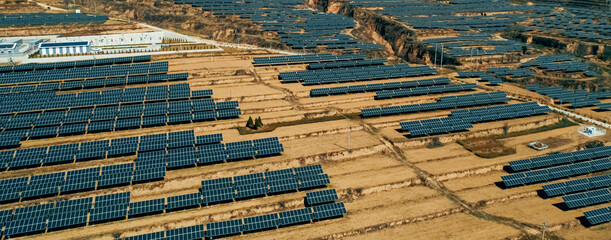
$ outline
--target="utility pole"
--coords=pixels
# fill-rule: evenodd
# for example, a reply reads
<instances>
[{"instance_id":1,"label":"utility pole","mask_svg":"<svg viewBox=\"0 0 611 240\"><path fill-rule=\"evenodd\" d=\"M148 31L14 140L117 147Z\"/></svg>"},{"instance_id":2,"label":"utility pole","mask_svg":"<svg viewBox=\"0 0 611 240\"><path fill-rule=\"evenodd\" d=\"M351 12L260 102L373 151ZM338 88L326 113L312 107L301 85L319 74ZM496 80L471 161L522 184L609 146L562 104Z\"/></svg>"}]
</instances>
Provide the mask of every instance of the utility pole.
<instances>
[{"instance_id":1,"label":"utility pole","mask_svg":"<svg viewBox=\"0 0 611 240\"><path fill-rule=\"evenodd\" d=\"M543 231L542 232L542 240L545 240L545 232L546 224L545 220L542 224Z\"/></svg>"},{"instance_id":2,"label":"utility pole","mask_svg":"<svg viewBox=\"0 0 611 240\"><path fill-rule=\"evenodd\" d=\"M440 62L441 60L441 64L440 66L442 72L443 70L443 52L444 54L443 49L444 47L442 43L441 46L441 55Z\"/></svg>"},{"instance_id":3,"label":"utility pole","mask_svg":"<svg viewBox=\"0 0 611 240\"><path fill-rule=\"evenodd\" d=\"M436 70L437 55L437 44L435 44L435 54L434 63L434 67Z\"/></svg>"},{"instance_id":4,"label":"utility pole","mask_svg":"<svg viewBox=\"0 0 611 240\"><path fill-rule=\"evenodd\" d=\"M347 126L348 124L347 133L347 147L349 152L350 150L350 119L346 119L348 120Z\"/></svg>"}]
</instances>

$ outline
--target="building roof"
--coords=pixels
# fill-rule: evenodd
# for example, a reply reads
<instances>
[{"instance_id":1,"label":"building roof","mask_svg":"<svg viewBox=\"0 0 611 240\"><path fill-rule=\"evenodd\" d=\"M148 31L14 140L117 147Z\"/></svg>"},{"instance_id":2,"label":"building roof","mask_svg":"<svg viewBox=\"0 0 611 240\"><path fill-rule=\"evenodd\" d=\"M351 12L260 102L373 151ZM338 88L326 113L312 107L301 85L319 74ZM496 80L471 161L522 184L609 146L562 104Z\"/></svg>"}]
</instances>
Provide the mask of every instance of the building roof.
<instances>
[{"instance_id":1,"label":"building roof","mask_svg":"<svg viewBox=\"0 0 611 240\"><path fill-rule=\"evenodd\" d=\"M60 47L79 46L88 46L90 42L86 41L81 41L83 42L70 42L52 43L43 43L39 46L42 48L47 47Z\"/></svg>"},{"instance_id":2,"label":"building roof","mask_svg":"<svg viewBox=\"0 0 611 240\"><path fill-rule=\"evenodd\" d=\"M18 44L12 43L0 43L0 49L12 49L16 48L16 45Z\"/></svg>"}]
</instances>

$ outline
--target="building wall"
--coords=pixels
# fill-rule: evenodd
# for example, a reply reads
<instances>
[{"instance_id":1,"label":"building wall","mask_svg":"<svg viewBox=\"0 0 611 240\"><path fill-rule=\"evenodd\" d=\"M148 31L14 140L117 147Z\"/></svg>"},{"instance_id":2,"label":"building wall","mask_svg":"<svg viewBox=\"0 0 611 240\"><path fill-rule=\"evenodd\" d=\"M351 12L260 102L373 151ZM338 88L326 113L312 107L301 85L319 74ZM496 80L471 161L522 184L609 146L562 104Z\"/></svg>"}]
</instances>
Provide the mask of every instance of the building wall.
<instances>
[{"instance_id":1,"label":"building wall","mask_svg":"<svg viewBox=\"0 0 611 240\"><path fill-rule=\"evenodd\" d=\"M73 54L90 53L91 51L91 47L89 46L69 46L67 47L41 47L39 50L39 54L42 55L54 55Z\"/></svg>"},{"instance_id":2,"label":"building wall","mask_svg":"<svg viewBox=\"0 0 611 240\"><path fill-rule=\"evenodd\" d=\"M165 36L164 32L149 32L147 33L141 33L119 34L103 35L87 36L65 37L57 37L53 42L70 42L89 41L93 47L110 46L123 45L146 44L161 44Z\"/></svg>"}]
</instances>

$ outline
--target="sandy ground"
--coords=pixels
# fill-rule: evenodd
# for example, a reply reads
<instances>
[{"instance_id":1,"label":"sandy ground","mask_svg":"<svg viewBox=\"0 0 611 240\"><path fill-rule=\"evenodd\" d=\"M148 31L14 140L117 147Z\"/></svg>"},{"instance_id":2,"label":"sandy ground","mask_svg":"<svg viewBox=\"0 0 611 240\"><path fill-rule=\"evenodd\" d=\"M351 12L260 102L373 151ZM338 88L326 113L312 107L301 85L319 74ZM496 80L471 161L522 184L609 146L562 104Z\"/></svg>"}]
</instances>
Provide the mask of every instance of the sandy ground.
<instances>
[{"instance_id":1,"label":"sandy ground","mask_svg":"<svg viewBox=\"0 0 611 240\"><path fill-rule=\"evenodd\" d=\"M359 112L363 108L431 102L442 96L512 89L508 86L500 89L481 89L471 92L432 95L386 100L374 100L375 92L317 98L309 98L309 90L314 88L423 79L413 78L318 86L303 86L299 84L281 84L277 78L278 72L304 70L306 65L253 68L251 56L237 53L168 60L171 72L189 72L191 77L186 81L194 89L213 89L215 100L238 100L244 115L236 119L77 136L23 142L23 147L33 147L192 129L198 135L222 133L226 142L232 142L278 136L286 151L279 156L169 171L164 181L64 195L60 198L78 198L131 190L133 202L196 192L202 180L317 164L321 164L331 183L327 188L335 188L349 212L342 218L233 237L228 239L510 239L535 231L544 220L552 233L566 239L609 239L611 223L587 228L578 223L583 211L594 209L602 205L565 211L557 206L561 198L544 199L538 196L542 184L506 189L497 186L502 176L508 174L502 169L510 161L532 157L558 151L575 151L579 145L592 140L609 141L608 137L588 138L576 133L576 126L499 140L505 145L516 149L516 154L490 159L477 157L454 141L471 135L498 133L506 125L517 132L551 124L561 116L555 114L478 124L470 132L441 135L443 147L427 148L426 143L430 138L407 138L398 131L399 122L447 116L448 110L365 119L338 120L282 126L270 132L242 135L235 128L244 125L249 116L261 116L264 123L296 121L305 117L316 117ZM304 207L305 191L296 192L95 225L31 236L26 239L111 239L194 225L271 213ZM134 156L6 172L0 174L1 179L133 161ZM55 197L0 205L0 210L52 201ZM551 149L539 152L529 148L525 144L535 140L550 142Z\"/></svg>"}]
</instances>

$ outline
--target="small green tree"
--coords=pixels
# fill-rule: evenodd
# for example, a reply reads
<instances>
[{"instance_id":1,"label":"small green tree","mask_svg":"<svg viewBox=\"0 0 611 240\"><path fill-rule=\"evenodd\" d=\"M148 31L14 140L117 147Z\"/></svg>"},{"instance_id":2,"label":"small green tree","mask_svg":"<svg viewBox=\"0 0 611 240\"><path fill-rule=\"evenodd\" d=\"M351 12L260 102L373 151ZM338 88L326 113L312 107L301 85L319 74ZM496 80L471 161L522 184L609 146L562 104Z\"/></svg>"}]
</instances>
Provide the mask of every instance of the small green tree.
<instances>
[{"instance_id":1,"label":"small green tree","mask_svg":"<svg viewBox=\"0 0 611 240\"><path fill-rule=\"evenodd\" d=\"M255 124L254 124L256 129L261 128L259 127L263 127L263 123L262 122L261 117L259 117L255 119Z\"/></svg>"},{"instance_id":2,"label":"small green tree","mask_svg":"<svg viewBox=\"0 0 611 240\"><path fill-rule=\"evenodd\" d=\"M255 125L253 121L252 117L249 117L248 121L247 122L246 127L253 129L255 128Z\"/></svg>"},{"instance_id":3,"label":"small green tree","mask_svg":"<svg viewBox=\"0 0 611 240\"><path fill-rule=\"evenodd\" d=\"M526 54L527 50L528 50L527 46L522 46L522 53L525 54Z\"/></svg>"}]
</instances>

